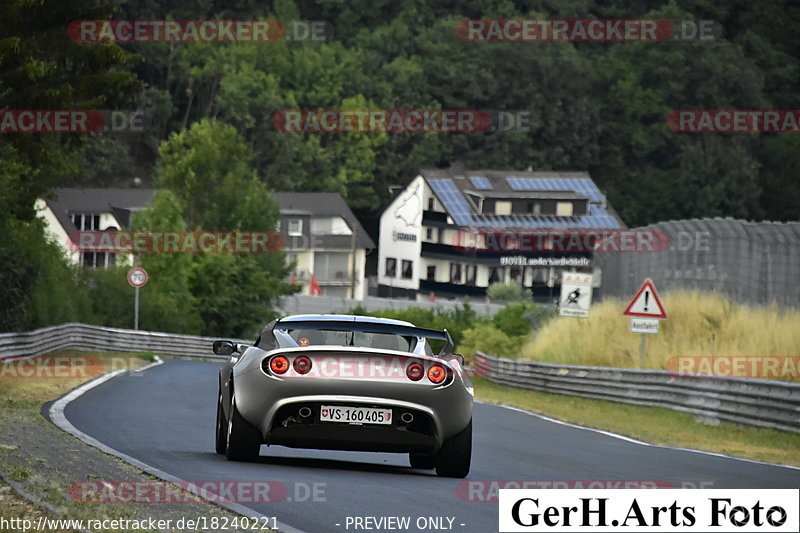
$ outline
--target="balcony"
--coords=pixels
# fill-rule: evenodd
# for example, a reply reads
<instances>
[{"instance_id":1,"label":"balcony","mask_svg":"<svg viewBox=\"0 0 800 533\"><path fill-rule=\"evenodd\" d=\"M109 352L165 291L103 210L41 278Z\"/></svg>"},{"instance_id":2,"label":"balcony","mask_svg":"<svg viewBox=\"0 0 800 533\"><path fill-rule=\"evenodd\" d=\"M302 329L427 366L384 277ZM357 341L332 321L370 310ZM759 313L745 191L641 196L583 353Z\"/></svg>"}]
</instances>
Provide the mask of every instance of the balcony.
<instances>
[{"instance_id":1,"label":"balcony","mask_svg":"<svg viewBox=\"0 0 800 533\"><path fill-rule=\"evenodd\" d=\"M351 272L342 270L324 270L317 272L312 272L309 270L295 270L290 273L289 280L293 274L296 283L305 284L310 282L312 274L315 276L317 281L320 286L351 286ZM355 280L357 286L360 282L360 272L357 268Z\"/></svg>"}]
</instances>

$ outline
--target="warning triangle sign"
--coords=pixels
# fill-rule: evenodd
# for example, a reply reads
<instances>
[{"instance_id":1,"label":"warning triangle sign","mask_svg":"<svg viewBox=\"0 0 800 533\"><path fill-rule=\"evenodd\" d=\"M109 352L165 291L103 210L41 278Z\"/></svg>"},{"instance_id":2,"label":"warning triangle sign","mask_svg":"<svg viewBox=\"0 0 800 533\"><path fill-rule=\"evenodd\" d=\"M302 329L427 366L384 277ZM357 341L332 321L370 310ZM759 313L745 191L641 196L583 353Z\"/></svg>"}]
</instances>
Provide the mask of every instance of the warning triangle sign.
<instances>
[{"instance_id":1,"label":"warning triangle sign","mask_svg":"<svg viewBox=\"0 0 800 533\"><path fill-rule=\"evenodd\" d=\"M667 319L667 314L665 308L655 288L653 281L649 278L647 278L627 307L623 314L628 316Z\"/></svg>"}]
</instances>

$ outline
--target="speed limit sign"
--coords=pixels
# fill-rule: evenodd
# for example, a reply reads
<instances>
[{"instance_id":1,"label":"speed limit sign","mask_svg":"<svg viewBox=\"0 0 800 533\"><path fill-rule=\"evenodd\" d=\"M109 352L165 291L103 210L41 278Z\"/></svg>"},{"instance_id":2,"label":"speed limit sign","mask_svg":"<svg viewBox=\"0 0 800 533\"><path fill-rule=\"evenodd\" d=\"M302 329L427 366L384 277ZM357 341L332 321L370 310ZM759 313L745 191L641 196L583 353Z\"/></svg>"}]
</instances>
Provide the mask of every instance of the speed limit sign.
<instances>
[{"instance_id":1,"label":"speed limit sign","mask_svg":"<svg viewBox=\"0 0 800 533\"><path fill-rule=\"evenodd\" d=\"M133 287L138 288L144 286L148 281L148 275L146 271L142 268L137 267L129 270L127 276L128 283Z\"/></svg>"}]
</instances>

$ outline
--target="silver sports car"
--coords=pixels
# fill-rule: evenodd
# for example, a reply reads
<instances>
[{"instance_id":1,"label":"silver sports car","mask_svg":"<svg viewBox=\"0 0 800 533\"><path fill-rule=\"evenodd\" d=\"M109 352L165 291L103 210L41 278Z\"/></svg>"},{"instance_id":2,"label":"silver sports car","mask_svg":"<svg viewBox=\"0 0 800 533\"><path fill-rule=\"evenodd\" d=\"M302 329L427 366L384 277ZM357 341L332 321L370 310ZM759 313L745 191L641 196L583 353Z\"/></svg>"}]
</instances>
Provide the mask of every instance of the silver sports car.
<instances>
[{"instance_id":1,"label":"silver sports car","mask_svg":"<svg viewBox=\"0 0 800 533\"><path fill-rule=\"evenodd\" d=\"M469 473L471 457L473 388L463 369L463 357L453 353L453 342L448 332L417 327L405 321L351 315L297 315L270 322L262 330L253 346L217 340L213 346L214 354L232 356L220 369L216 432L216 451L231 460L252 460L257 458L262 444L304 448L409 453L412 468L435 469L439 476L464 477ZM430 342L443 345L435 355Z\"/></svg>"}]
</instances>

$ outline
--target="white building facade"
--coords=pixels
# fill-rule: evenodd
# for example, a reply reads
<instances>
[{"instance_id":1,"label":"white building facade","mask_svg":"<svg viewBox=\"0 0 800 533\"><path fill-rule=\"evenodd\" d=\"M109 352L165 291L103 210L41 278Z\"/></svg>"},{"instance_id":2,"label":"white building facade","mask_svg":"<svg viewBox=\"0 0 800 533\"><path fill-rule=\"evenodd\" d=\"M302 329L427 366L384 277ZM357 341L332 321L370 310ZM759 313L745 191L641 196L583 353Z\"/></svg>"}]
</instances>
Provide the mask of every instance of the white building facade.
<instances>
[{"instance_id":1,"label":"white building facade","mask_svg":"<svg viewBox=\"0 0 800 533\"><path fill-rule=\"evenodd\" d=\"M621 229L625 227L589 176L584 173L527 172L492 170L422 170L388 205L381 215L378 266L378 295L383 296L418 298L434 296L457 297L482 297L491 283L515 281L528 288L536 299L547 301L559 290L562 271L587 272L595 275L595 285L600 283L601 273L593 263L591 253L563 253L539 248L535 249L505 248L490 241L501 232L516 234L527 231L560 232Z\"/></svg>"}]
</instances>

